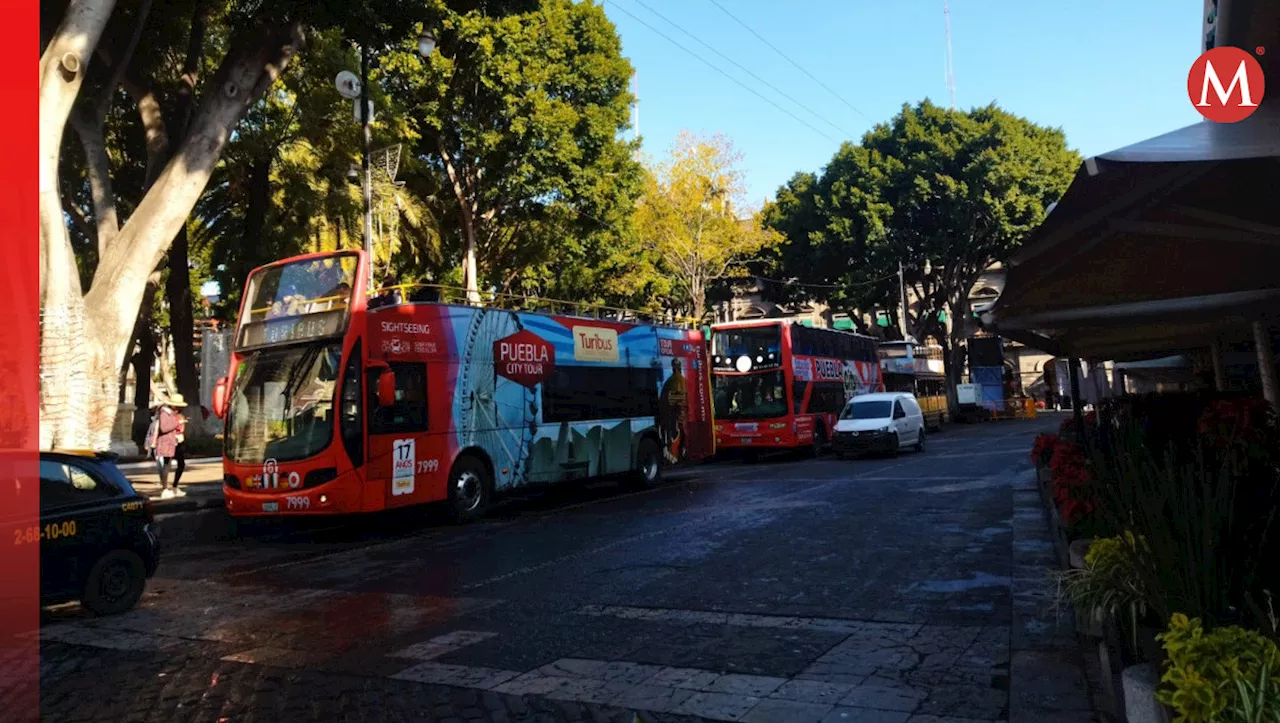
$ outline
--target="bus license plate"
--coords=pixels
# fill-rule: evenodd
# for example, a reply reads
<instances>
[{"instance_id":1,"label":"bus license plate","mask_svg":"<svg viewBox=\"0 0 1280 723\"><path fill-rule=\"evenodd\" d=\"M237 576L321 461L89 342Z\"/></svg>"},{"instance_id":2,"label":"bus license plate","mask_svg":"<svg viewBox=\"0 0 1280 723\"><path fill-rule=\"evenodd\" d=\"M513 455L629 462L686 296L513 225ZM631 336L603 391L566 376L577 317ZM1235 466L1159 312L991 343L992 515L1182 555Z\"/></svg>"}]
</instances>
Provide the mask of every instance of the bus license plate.
<instances>
[{"instance_id":1,"label":"bus license plate","mask_svg":"<svg viewBox=\"0 0 1280 723\"><path fill-rule=\"evenodd\" d=\"M262 506L263 511L266 512L274 513L279 511L279 506L278 502L264 502Z\"/></svg>"}]
</instances>

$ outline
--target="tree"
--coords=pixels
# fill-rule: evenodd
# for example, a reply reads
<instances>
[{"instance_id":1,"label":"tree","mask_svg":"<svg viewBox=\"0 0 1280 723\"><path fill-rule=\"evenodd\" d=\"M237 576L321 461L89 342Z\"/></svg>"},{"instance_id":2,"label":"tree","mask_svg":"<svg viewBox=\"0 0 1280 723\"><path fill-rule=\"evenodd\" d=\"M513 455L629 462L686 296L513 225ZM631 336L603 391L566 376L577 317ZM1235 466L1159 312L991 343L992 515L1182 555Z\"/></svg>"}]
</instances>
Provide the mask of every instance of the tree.
<instances>
[{"instance_id":1,"label":"tree","mask_svg":"<svg viewBox=\"0 0 1280 723\"><path fill-rule=\"evenodd\" d=\"M40 135L39 148L42 335L41 446L106 447L115 413L117 376L132 337L149 278L184 225L241 117L279 78L302 45L306 30L340 26L365 40L421 20L421 4L402 0L364 3L354 8L335 0L279 4L225 4L226 50L197 101L192 87L189 122L184 122L180 139L169 144L148 143L148 151L155 151L154 175L127 218L122 220L100 153L95 145L86 154L96 236L96 261L88 289L84 290L67 226L58 176L65 129L89 72L96 67L103 80L102 100L109 114L134 60L140 32L114 34L117 41L98 47L116 10L114 0L69 0L59 21L44 11L40 68ZM139 28L150 14L151 2L141 0L117 19L124 27ZM133 100L144 122L160 120L155 103L144 95ZM149 142L155 124L147 125Z\"/></svg>"},{"instance_id":2,"label":"tree","mask_svg":"<svg viewBox=\"0 0 1280 723\"><path fill-rule=\"evenodd\" d=\"M223 291L217 314L230 321L235 316L242 287L250 270L263 263L301 253L361 247L363 206L359 182L348 175L361 156L360 125L352 119L352 103L340 97L332 81L337 72L359 66L358 53L339 31L313 33L291 69L272 93L250 109L214 173L204 196L196 206L193 245L205 247L218 264L210 272ZM376 169L373 176L375 266L384 279L387 272L404 275L426 264L433 271L442 263L434 200L440 188L430 171L403 153L398 174L402 187ZM378 110L375 129L375 150L404 137L404 110L373 84L370 95Z\"/></svg>"},{"instance_id":3,"label":"tree","mask_svg":"<svg viewBox=\"0 0 1280 723\"><path fill-rule=\"evenodd\" d=\"M631 64L622 56L619 35L599 5L568 0L540 0L523 11L500 17L484 12L441 9L433 22L439 40L436 52L424 60L416 51L416 33L381 59L376 78L392 95L405 100L414 155L438 173L452 202L441 225L456 231L454 246L463 265L463 283L473 295L481 286L511 288L560 251L561 238L584 240L598 236L598 231L625 218L640 188L641 169L633 159L634 147L618 138L629 118Z\"/></svg>"},{"instance_id":4,"label":"tree","mask_svg":"<svg viewBox=\"0 0 1280 723\"><path fill-rule=\"evenodd\" d=\"M844 144L819 176L796 175L766 212L767 223L788 237L776 261L784 274L839 287L824 295L844 303L897 308L899 294L896 275L901 262L909 297L918 300L905 310L908 332L919 338L933 337L947 349L947 367L952 383L959 381L961 344L970 329L968 295L982 272L994 262L1007 260L1026 235L1044 219L1046 208L1064 193L1080 160L1067 146L1062 130L1040 126L991 105L965 112L946 110L926 100L867 132L860 145Z\"/></svg>"},{"instance_id":5,"label":"tree","mask_svg":"<svg viewBox=\"0 0 1280 723\"><path fill-rule=\"evenodd\" d=\"M636 228L657 256L662 269L671 276L673 306L699 320L706 316L707 295L712 284L732 276L745 276L747 262L783 240L777 231L761 227L759 215L745 208L738 156L727 139L719 136L706 140L684 131L677 139L667 161L659 165L648 175L644 193L636 209Z\"/></svg>"}]
</instances>

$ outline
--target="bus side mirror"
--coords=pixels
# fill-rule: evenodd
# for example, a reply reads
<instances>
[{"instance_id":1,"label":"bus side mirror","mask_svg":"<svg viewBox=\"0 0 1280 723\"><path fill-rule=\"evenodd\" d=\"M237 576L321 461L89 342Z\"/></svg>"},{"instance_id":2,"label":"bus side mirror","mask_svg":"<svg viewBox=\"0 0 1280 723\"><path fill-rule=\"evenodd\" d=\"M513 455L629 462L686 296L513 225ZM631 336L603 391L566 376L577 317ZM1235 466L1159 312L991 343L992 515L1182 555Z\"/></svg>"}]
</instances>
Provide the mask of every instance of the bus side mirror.
<instances>
[{"instance_id":1,"label":"bus side mirror","mask_svg":"<svg viewBox=\"0 0 1280 723\"><path fill-rule=\"evenodd\" d=\"M382 371L377 380L377 396L379 405L383 407L389 407L394 406L396 399L396 383L394 371L388 368Z\"/></svg>"},{"instance_id":2,"label":"bus side mirror","mask_svg":"<svg viewBox=\"0 0 1280 723\"><path fill-rule=\"evenodd\" d=\"M228 381L228 377L224 376L217 381L212 393L212 410L215 416L220 419L224 418L227 410Z\"/></svg>"}]
</instances>

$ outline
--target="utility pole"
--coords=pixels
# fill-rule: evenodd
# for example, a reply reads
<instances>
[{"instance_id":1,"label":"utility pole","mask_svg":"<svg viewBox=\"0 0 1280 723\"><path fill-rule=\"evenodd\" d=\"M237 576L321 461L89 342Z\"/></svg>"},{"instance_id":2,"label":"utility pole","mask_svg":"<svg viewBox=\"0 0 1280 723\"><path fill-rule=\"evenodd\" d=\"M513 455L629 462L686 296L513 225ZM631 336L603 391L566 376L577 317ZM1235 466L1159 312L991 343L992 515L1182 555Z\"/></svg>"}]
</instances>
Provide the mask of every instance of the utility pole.
<instances>
[{"instance_id":1,"label":"utility pole","mask_svg":"<svg viewBox=\"0 0 1280 723\"><path fill-rule=\"evenodd\" d=\"M955 109L955 93L951 43L951 36L949 6L949 2L944 0L944 16L946 32L946 81L950 96L950 107L953 112Z\"/></svg>"},{"instance_id":2,"label":"utility pole","mask_svg":"<svg viewBox=\"0 0 1280 723\"><path fill-rule=\"evenodd\" d=\"M361 43L361 74L360 105L359 109L362 128L362 142L363 146L362 161L364 217L364 250L368 258L368 272L366 280L366 292L374 290L373 268L372 182L371 169L371 121L369 109L369 57L366 43Z\"/></svg>"}]
</instances>

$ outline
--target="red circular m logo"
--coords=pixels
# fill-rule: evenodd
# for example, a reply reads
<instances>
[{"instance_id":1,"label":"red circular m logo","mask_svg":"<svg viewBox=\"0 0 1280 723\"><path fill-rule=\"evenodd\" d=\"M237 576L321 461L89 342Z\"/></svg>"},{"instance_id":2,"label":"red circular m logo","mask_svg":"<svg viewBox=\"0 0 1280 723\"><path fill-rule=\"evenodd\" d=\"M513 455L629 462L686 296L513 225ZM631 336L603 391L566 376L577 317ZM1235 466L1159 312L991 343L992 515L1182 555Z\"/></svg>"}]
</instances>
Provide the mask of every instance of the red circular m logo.
<instances>
[{"instance_id":1,"label":"red circular m logo","mask_svg":"<svg viewBox=\"0 0 1280 723\"><path fill-rule=\"evenodd\" d=\"M1211 49L1199 56L1190 69L1187 82L1189 97L1194 107L1208 120L1221 123L1231 123L1243 120L1254 112L1264 97L1265 81L1261 66L1253 56L1238 47L1222 46Z\"/></svg>"}]
</instances>

